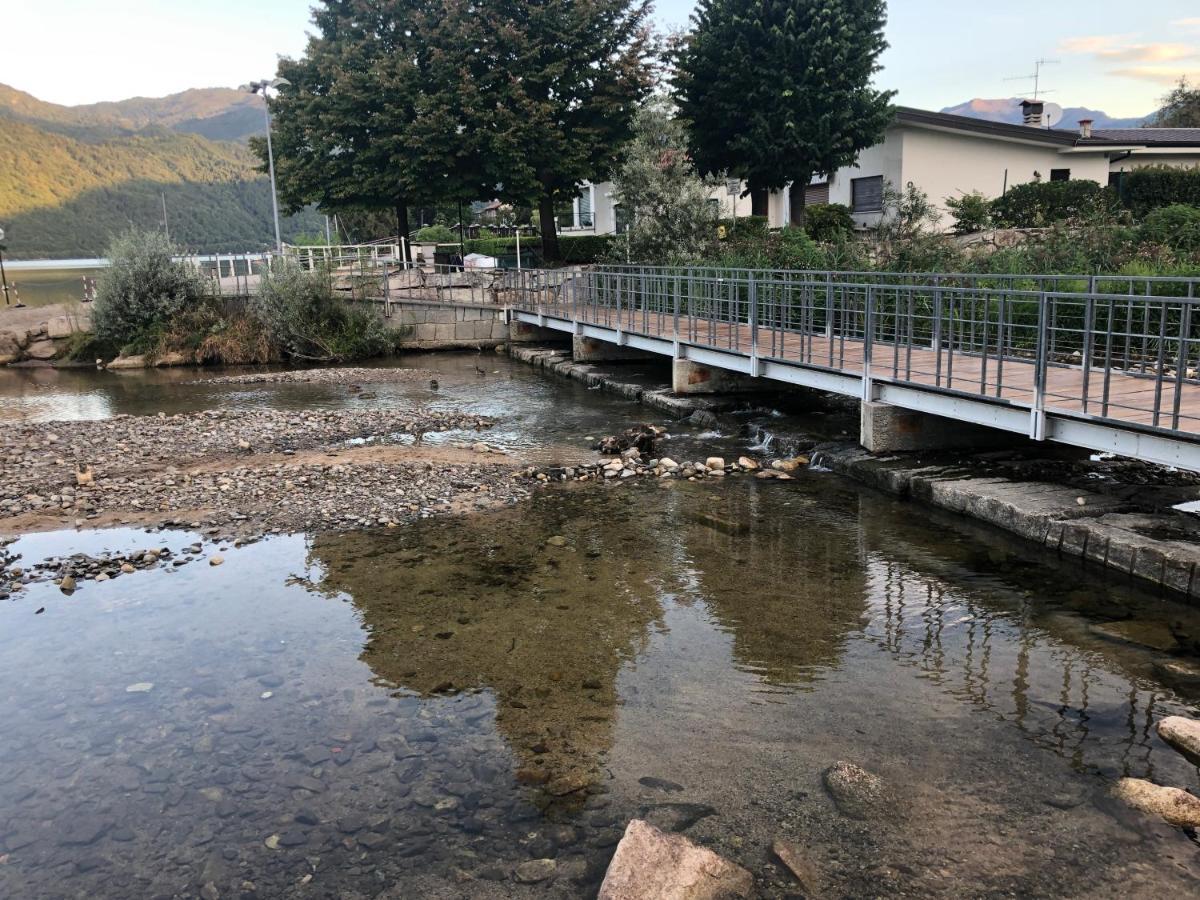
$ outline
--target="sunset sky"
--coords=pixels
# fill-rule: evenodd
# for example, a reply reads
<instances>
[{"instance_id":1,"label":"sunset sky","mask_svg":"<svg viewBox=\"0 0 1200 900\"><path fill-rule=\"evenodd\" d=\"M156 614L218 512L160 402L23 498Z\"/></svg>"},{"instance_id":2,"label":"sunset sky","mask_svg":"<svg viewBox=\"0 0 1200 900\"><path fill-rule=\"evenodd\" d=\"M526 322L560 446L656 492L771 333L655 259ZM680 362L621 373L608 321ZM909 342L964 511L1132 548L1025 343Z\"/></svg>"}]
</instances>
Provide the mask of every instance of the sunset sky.
<instances>
[{"instance_id":1,"label":"sunset sky","mask_svg":"<svg viewBox=\"0 0 1200 900\"><path fill-rule=\"evenodd\" d=\"M1045 68L1043 86L1054 91L1047 97L1066 106L1085 105L1119 116L1146 115L1181 74L1200 84L1200 7L1195 0L1151 0L1135 6L1121 0L1014 0L992 6L934 0L893 0L887 32L891 45L877 83L898 90L900 104L936 109L975 97L994 98L1028 93L1033 82L1005 80L1031 73L1037 57L1060 61ZM192 87L231 86L272 73L277 56L302 53L311 5L307 0L211 0L203 4L182 4L174 0L42 0L11 5L4 14L0 80L48 101L71 104L166 94ZM695 4L690 0L659 0L655 17L664 26L684 26Z\"/></svg>"}]
</instances>

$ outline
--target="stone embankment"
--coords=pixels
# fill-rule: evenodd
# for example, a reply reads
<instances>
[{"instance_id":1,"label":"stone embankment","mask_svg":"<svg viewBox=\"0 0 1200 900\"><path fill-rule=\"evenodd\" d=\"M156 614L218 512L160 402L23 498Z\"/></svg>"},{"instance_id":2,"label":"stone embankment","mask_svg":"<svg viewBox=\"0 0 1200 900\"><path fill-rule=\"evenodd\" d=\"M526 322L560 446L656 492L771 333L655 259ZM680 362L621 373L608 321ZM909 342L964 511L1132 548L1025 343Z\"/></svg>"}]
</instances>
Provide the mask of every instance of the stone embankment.
<instances>
[{"instance_id":1,"label":"stone embankment","mask_svg":"<svg viewBox=\"0 0 1200 900\"><path fill-rule=\"evenodd\" d=\"M405 410L300 411L216 411L157 417L120 416L102 421L14 424L0 432L0 534L59 527L128 524L206 528L222 535L259 535L265 532L400 524L445 511L514 501L527 495L528 487L512 477L515 462L479 442L465 448L423 444L423 435L452 430L481 433L492 421L475 415L416 408Z\"/></svg>"},{"instance_id":2,"label":"stone embankment","mask_svg":"<svg viewBox=\"0 0 1200 900\"><path fill-rule=\"evenodd\" d=\"M91 331L90 310L87 306L58 304L50 306L0 309L0 365L47 365L61 354L73 333Z\"/></svg>"},{"instance_id":3,"label":"stone embankment","mask_svg":"<svg viewBox=\"0 0 1200 900\"><path fill-rule=\"evenodd\" d=\"M792 456L811 457L813 464L908 499L919 501L1012 532L1051 551L1188 598L1200 601L1200 518L1170 509L1175 503L1200 497L1195 480L1143 465L1125 485L1115 485L1101 463L1087 471L1049 459L1043 466L1021 461L1021 452L967 455L950 453L875 455L848 441L830 442L815 438L799 441ZM513 347L510 355L554 374L576 379L676 416L711 425L735 401L673 395L667 387L658 388L635 382L598 365L574 363L568 351L530 347ZM570 477L595 476L595 468L571 473ZM551 480L564 477L564 470L543 472ZM614 477L602 464L599 477ZM636 465L632 474L644 474Z\"/></svg>"}]
</instances>

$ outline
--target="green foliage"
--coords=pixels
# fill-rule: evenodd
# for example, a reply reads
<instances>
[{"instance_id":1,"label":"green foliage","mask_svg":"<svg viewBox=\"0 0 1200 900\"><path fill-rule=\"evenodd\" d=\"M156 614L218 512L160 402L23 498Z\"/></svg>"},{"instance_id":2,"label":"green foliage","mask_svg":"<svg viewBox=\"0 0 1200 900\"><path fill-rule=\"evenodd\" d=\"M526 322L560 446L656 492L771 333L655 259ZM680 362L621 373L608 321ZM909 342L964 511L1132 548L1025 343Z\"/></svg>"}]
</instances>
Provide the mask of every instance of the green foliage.
<instances>
[{"instance_id":1,"label":"green foliage","mask_svg":"<svg viewBox=\"0 0 1200 900\"><path fill-rule=\"evenodd\" d=\"M826 268L829 258L825 250L808 236L804 229L797 227L789 227L775 232L765 233L745 232L726 241L711 259L715 264L728 267L809 270Z\"/></svg>"},{"instance_id":2,"label":"green foliage","mask_svg":"<svg viewBox=\"0 0 1200 900\"><path fill-rule=\"evenodd\" d=\"M380 319L369 311L352 307L333 295L328 278L324 274L305 271L291 262L279 265L261 280L258 291L252 299L250 314L263 325L270 342L287 358L310 361L340 361L376 356L394 350L397 336L385 327Z\"/></svg>"},{"instance_id":3,"label":"green foliage","mask_svg":"<svg viewBox=\"0 0 1200 900\"><path fill-rule=\"evenodd\" d=\"M414 242L449 244L459 244L459 234L445 225L431 225L419 229L413 236Z\"/></svg>"},{"instance_id":4,"label":"green foliage","mask_svg":"<svg viewBox=\"0 0 1200 900\"><path fill-rule=\"evenodd\" d=\"M902 190L889 183L884 184L882 195L882 214L879 222L874 229L877 240L883 244L914 239L920 235L925 235L937 225L940 216L926 193L909 181Z\"/></svg>"},{"instance_id":5,"label":"green foliage","mask_svg":"<svg viewBox=\"0 0 1200 900\"><path fill-rule=\"evenodd\" d=\"M1193 252L1200 251L1200 207L1176 204L1151 211L1142 223L1138 231L1140 240L1145 243L1157 244L1179 251Z\"/></svg>"},{"instance_id":6,"label":"green foliage","mask_svg":"<svg viewBox=\"0 0 1200 900\"><path fill-rule=\"evenodd\" d=\"M1050 182L1035 181L1011 187L1005 195L991 203L993 221L999 227L1024 228L1040 228L1060 222L1081 223L1112 221L1120 211L1116 192L1087 179L1077 180Z\"/></svg>"},{"instance_id":7,"label":"green foliage","mask_svg":"<svg viewBox=\"0 0 1200 900\"><path fill-rule=\"evenodd\" d=\"M109 266L99 276L93 312L94 333L98 342L119 347L129 347L141 351L147 350L170 321L189 305L197 303L206 293L204 284L191 268L173 260L176 250L161 233L130 230L116 239L108 249Z\"/></svg>"},{"instance_id":8,"label":"green foliage","mask_svg":"<svg viewBox=\"0 0 1200 900\"><path fill-rule=\"evenodd\" d=\"M855 229L853 217L849 208L842 204L815 204L805 208L804 231L815 241L828 243L844 241L852 235Z\"/></svg>"},{"instance_id":9,"label":"green foliage","mask_svg":"<svg viewBox=\"0 0 1200 900\"><path fill-rule=\"evenodd\" d=\"M592 264L611 257L614 249L619 242L615 235L573 235L559 238L560 250L560 261L566 264Z\"/></svg>"},{"instance_id":10,"label":"green foliage","mask_svg":"<svg viewBox=\"0 0 1200 900\"><path fill-rule=\"evenodd\" d=\"M1187 168L1166 166L1152 166L1135 169L1122 175L1121 186L1121 200L1137 219L1142 219L1155 209L1178 204L1200 206L1200 167Z\"/></svg>"},{"instance_id":11,"label":"green foliage","mask_svg":"<svg viewBox=\"0 0 1200 900\"><path fill-rule=\"evenodd\" d=\"M768 217L764 216L751 215L734 218L722 218L717 221L718 227L724 227L727 239L738 237L742 238L754 236L765 237L770 230Z\"/></svg>"},{"instance_id":12,"label":"green foliage","mask_svg":"<svg viewBox=\"0 0 1200 900\"><path fill-rule=\"evenodd\" d=\"M700 258L714 238L718 209L709 199L719 183L714 179L701 178L696 172L687 151L687 134L682 124L675 119L670 103L655 99L640 109L635 120L633 140L628 144L620 167L614 179L614 199L630 216L630 224L622 237L620 253L632 262L662 261L672 265Z\"/></svg>"},{"instance_id":13,"label":"green foliage","mask_svg":"<svg viewBox=\"0 0 1200 900\"><path fill-rule=\"evenodd\" d=\"M871 83L884 48L885 0L779 0L773 4L752 0L701 0L693 17L694 30L685 37L676 55L675 95L683 118L690 123L692 148L699 171L715 174L726 172L746 180L757 199L790 183L808 184L814 174L827 174L854 162L861 150L878 142L891 120L890 93L876 90Z\"/></svg>"},{"instance_id":14,"label":"green foliage","mask_svg":"<svg viewBox=\"0 0 1200 900\"><path fill-rule=\"evenodd\" d=\"M988 229L992 223L992 203L980 192L974 191L957 197L946 197L945 203L955 221L954 232L960 235L972 234Z\"/></svg>"},{"instance_id":15,"label":"green foliage","mask_svg":"<svg viewBox=\"0 0 1200 900\"><path fill-rule=\"evenodd\" d=\"M1154 127L1181 128L1200 128L1200 88L1192 88L1187 78L1181 78L1177 85L1163 98L1163 105L1150 124Z\"/></svg>"},{"instance_id":16,"label":"green foliage","mask_svg":"<svg viewBox=\"0 0 1200 900\"><path fill-rule=\"evenodd\" d=\"M254 157L242 144L222 143L162 130L136 135L122 134L100 140L84 141L23 122L0 118L0 218L7 232L8 253L14 258L101 256L111 240L131 226L161 229L163 195L168 209L168 223L172 239L186 251L203 253L267 249L274 245L269 181L255 171ZM320 219L308 211L282 223L285 239L296 231L321 229Z\"/></svg>"}]
</instances>

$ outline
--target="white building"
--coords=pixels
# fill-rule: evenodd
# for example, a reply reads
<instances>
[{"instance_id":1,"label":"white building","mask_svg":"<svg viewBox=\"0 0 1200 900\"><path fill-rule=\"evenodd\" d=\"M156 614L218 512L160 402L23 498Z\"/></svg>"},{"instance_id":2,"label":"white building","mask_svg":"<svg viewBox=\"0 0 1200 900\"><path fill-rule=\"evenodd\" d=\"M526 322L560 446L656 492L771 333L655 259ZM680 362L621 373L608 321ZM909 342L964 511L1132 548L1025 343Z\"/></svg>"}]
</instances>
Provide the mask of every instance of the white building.
<instances>
[{"instance_id":1,"label":"white building","mask_svg":"<svg viewBox=\"0 0 1200 900\"><path fill-rule=\"evenodd\" d=\"M885 182L899 188L911 183L928 195L940 214L943 228L953 225L944 200L976 191L989 198L999 197L1011 186L1037 180L1087 179L1103 184L1115 183L1122 172L1148 165L1200 166L1200 129L1093 129L1087 121L1076 131L1042 127L1043 104L1028 100L1023 106L1027 124L1018 125L900 107L882 142L862 152L856 165L840 169L828 179L815 179L805 190L805 204L836 203L848 206L860 228L877 223L882 213L882 195ZM584 196L575 202L575 210L586 209L563 233L612 233L620 231L619 211L613 207L610 182L586 186ZM800 197L794 185L769 197L768 217L771 227L783 227L798 217ZM732 215L732 202L724 190L714 197L721 202L722 216ZM750 197L737 199L737 216L750 215Z\"/></svg>"}]
</instances>

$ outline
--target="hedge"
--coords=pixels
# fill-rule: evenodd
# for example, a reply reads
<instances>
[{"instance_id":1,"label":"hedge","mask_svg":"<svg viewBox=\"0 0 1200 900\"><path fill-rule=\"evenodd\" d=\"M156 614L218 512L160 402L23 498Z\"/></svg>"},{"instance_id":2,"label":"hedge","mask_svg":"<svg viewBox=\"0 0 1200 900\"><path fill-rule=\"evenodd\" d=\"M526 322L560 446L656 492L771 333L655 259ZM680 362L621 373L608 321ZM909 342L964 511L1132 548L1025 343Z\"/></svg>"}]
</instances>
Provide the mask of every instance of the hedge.
<instances>
[{"instance_id":1,"label":"hedge","mask_svg":"<svg viewBox=\"0 0 1200 900\"><path fill-rule=\"evenodd\" d=\"M594 263L605 257L614 240L614 235L570 235L559 237L560 262L571 264L587 264ZM476 253L495 257L516 255L516 237L504 237L469 240L464 243L467 254ZM535 236L521 238L522 257L532 253L540 253L540 238Z\"/></svg>"},{"instance_id":2,"label":"hedge","mask_svg":"<svg viewBox=\"0 0 1200 900\"><path fill-rule=\"evenodd\" d=\"M1116 192L1093 181L1082 179L1056 182L1031 182L1017 185L1009 189L1006 194L992 202L991 207L993 223L1000 227L1031 228L1042 227L1058 222L1103 219L1109 219L1115 216L1120 206Z\"/></svg>"},{"instance_id":3,"label":"hedge","mask_svg":"<svg viewBox=\"0 0 1200 900\"><path fill-rule=\"evenodd\" d=\"M1165 166L1150 166L1122 173L1120 180L1120 192L1121 200L1137 219L1141 219L1156 209L1180 204L1200 207L1200 167L1184 168Z\"/></svg>"}]
</instances>

